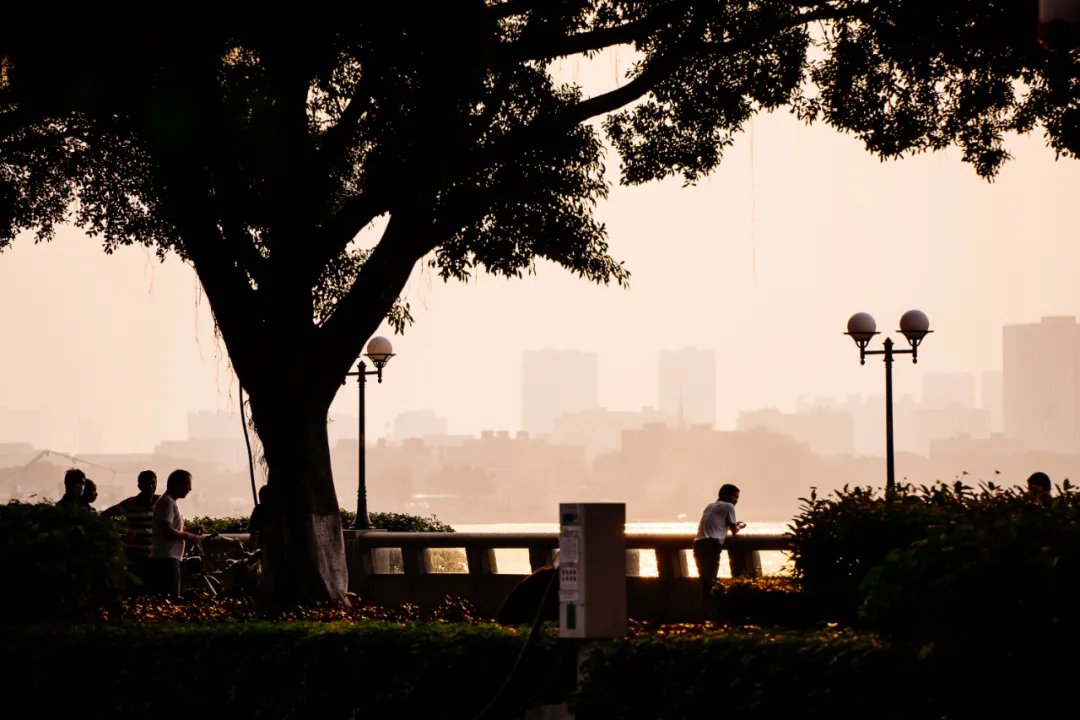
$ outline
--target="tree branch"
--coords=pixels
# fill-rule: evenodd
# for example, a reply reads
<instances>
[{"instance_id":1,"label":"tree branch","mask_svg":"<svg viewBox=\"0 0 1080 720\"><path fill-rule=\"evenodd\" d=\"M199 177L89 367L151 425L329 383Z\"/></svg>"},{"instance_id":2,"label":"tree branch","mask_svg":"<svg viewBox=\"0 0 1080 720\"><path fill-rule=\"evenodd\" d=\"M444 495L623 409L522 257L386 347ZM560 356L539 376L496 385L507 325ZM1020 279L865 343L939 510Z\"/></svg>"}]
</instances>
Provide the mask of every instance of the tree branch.
<instances>
[{"instance_id":1,"label":"tree branch","mask_svg":"<svg viewBox=\"0 0 1080 720\"><path fill-rule=\"evenodd\" d=\"M865 16L865 8L844 9L829 7L798 14L795 18L766 26L761 32L743 35L719 43L697 44L689 38L679 43L678 48L651 61L637 77L620 87L582 101L557 115L553 123L559 127L570 128L594 117L612 112L641 98L676 72L687 55L697 50L712 55L728 56L751 49L754 45L787 30L820 20L835 20Z\"/></svg>"},{"instance_id":2,"label":"tree branch","mask_svg":"<svg viewBox=\"0 0 1080 720\"><path fill-rule=\"evenodd\" d=\"M318 173L323 176L331 176L340 163L344 161L350 137L364 113L370 105L370 99L367 95L368 84L361 78L348 103L335 124L323 134L318 143Z\"/></svg>"},{"instance_id":3,"label":"tree branch","mask_svg":"<svg viewBox=\"0 0 1080 720\"><path fill-rule=\"evenodd\" d=\"M489 6L489 11L494 18L501 19L525 14L543 9L553 9L565 4L565 0L507 0L506 2L498 3Z\"/></svg>"},{"instance_id":4,"label":"tree branch","mask_svg":"<svg viewBox=\"0 0 1080 720\"><path fill-rule=\"evenodd\" d=\"M668 4L639 19L617 26L557 37L546 43L533 40L521 40L498 45L491 52L493 65L501 66L531 61L546 61L556 58L596 51L615 46L629 44L656 31L673 20L689 8L690 2Z\"/></svg>"},{"instance_id":5,"label":"tree branch","mask_svg":"<svg viewBox=\"0 0 1080 720\"><path fill-rule=\"evenodd\" d=\"M329 391L336 391L336 383L360 354L364 343L378 328L395 299L399 296L417 262L438 244L438 240L431 236L430 212L414 212L398 211L393 214L381 239L363 265L349 292L336 305L334 310L318 331L314 354L325 370L322 375L335 384Z\"/></svg>"}]
</instances>

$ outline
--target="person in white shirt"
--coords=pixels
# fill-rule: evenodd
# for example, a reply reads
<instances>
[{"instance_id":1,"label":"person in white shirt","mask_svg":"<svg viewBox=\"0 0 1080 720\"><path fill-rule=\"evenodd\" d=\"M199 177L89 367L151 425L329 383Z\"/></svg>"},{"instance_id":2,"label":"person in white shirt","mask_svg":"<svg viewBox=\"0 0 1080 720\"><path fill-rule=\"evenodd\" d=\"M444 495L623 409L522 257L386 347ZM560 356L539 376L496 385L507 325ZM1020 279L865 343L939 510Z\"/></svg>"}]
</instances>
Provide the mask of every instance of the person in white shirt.
<instances>
[{"instance_id":1,"label":"person in white shirt","mask_svg":"<svg viewBox=\"0 0 1080 720\"><path fill-rule=\"evenodd\" d=\"M152 529L152 546L150 556L150 562L154 569L153 575L157 578L157 592L168 597L178 597L180 586L180 563L183 557L186 541L198 543L202 540L201 535L184 530L184 523L176 501L189 495L192 489L192 477L190 472L178 469L172 472L167 479L167 489L154 506Z\"/></svg>"},{"instance_id":2,"label":"person in white shirt","mask_svg":"<svg viewBox=\"0 0 1080 720\"><path fill-rule=\"evenodd\" d=\"M707 610L716 578L718 573L720 556L729 531L734 535L745 527L744 523L737 522L735 514L735 505L739 502L740 492L739 488L731 484L725 484L720 488L717 501L706 506L703 512L693 547L695 561L701 582L703 611Z\"/></svg>"}]
</instances>

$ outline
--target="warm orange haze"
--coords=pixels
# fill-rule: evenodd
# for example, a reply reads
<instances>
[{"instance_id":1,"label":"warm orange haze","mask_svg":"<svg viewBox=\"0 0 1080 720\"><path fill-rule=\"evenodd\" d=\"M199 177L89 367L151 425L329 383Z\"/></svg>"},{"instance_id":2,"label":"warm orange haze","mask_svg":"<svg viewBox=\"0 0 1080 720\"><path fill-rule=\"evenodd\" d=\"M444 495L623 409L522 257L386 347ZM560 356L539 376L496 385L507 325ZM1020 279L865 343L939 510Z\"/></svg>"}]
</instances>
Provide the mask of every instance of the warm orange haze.
<instances>
[{"instance_id":1,"label":"warm orange haze","mask_svg":"<svg viewBox=\"0 0 1080 720\"><path fill-rule=\"evenodd\" d=\"M81 14L28 4L0 27L0 571L0 644L6 655L0 717L365 718L648 720L675 718L878 720L1057 717L1069 703L1080 631L1080 237L1080 0L651 0L474 0L455 3L357 3L273 14L226 5L207 15L165 5L137 15L101 6Z\"/></svg>"},{"instance_id":2,"label":"warm orange haze","mask_svg":"<svg viewBox=\"0 0 1080 720\"><path fill-rule=\"evenodd\" d=\"M381 384L368 383L368 479L372 509L430 511L455 522L548 521L559 499L625 499L631 519L669 521L695 514L722 482L736 480L746 487L743 513L762 522L787 519L810 488L884 482L884 416L880 360L859 367L857 349L842 335L848 315L865 309L889 332L911 307L927 311L933 328L916 365L901 361L895 369L897 476L919 484L958 477L1018 484L1036 466L1059 482L1080 467L1080 397L1075 316L1080 314L1080 296L1072 269L1080 263L1074 205L1080 167L1053 159L1038 137L1009 138L1015 158L992 185L978 178L949 151L885 164L867 155L855 139L780 114L757 117L714 175L689 189L672 180L636 188L615 187L597 211L609 229L613 250L632 272L630 290L592 286L544 264L522 283L482 276L470 284L445 284L418 266L406 290L417 321L402 337L382 328L397 350ZM139 469L191 466L199 478L197 502L208 512L247 512L251 503L236 384L193 272L174 257L160 265L150 252L126 247L111 257L70 227L49 245L18 241L0 262L0 301L14 311L4 314L5 365L0 384L0 495L55 496L66 457L49 457L21 471L42 449L75 455L111 500L127 492ZM329 427L339 500L349 508L356 490L356 384L350 381L338 392ZM611 51L593 62L565 62L561 75L599 89L611 84L629 60ZM617 158L609 155L609 176L616 179Z\"/></svg>"}]
</instances>

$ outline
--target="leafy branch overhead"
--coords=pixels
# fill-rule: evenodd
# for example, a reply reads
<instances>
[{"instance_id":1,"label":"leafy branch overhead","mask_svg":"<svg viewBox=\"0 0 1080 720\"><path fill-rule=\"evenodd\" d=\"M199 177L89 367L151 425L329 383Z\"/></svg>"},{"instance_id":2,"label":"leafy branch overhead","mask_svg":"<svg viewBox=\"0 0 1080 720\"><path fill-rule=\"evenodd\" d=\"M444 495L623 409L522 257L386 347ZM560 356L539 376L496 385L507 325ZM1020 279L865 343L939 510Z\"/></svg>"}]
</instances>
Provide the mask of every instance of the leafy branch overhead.
<instances>
[{"instance_id":1,"label":"leafy branch overhead","mask_svg":"<svg viewBox=\"0 0 1080 720\"><path fill-rule=\"evenodd\" d=\"M29 31L0 35L0 248L26 230L48 241L57 222L71 221L102 239L106 252L130 243L176 252L196 267L230 348L265 345L268 331L302 336L314 355L334 357L327 369L341 370L384 317L401 332L413 319L400 293L417 262L424 258L443 279L466 280L478 271L518 278L546 258L595 283L627 284L630 274L609 252L607 233L593 211L608 192L601 130L618 157L622 183L637 184L676 175L691 184L712 172L752 114L786 107L808 122L824 122L857 137L883 160L956 145L979 175L991 179L1008 158L1004 136L1041 127L1055 152L1072 158L1080 148L1080 92L1076 54L1049 54L1036 43L1033 4L999 0L652 0L472 0L459 3L383 3L285 19L216 15L212 23L176 15L150 20L98 16L92 21L25 20L22 27L50 27L49 43ZM552 77L553 62L567 56L587 57L616 46L631 48L637 58L620 87L592 96ZM356 236L382 217L386 228L372 248L359 248Z\"/></svg>"}]
</instances>

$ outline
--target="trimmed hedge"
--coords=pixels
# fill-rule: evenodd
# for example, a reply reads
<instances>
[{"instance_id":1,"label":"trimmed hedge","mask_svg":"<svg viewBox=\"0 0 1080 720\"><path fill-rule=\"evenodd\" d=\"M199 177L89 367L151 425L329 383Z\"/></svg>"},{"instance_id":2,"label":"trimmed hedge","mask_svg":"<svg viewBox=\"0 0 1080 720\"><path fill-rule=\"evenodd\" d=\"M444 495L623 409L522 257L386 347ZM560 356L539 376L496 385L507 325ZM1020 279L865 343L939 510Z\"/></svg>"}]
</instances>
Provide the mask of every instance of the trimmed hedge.
<instances>
[{"instance_id":1,"label":"trimmed hedge","mask_svg":"<svg viewBox=\"0 0 1080 720\"><path fill-rule=\"evenodd\" d=\"M656 633L598 646L585 664L586 681L577 700L578 718L606 718L614 720L654 720L658 718L843 718L927 718L921 697L896 694L896 687L916 679L911 668L874 638L845 632L776 632L746 628L702 633L677 632ZM890 701L886 706L880 701L887 696Z\"/></svg>"},{"instance_id":2,"label":"trimmed hedge","mask_svg":"<svg viewBox=\"0 0 1080 720\"><path fill-rule=\"evenodd\" d=\"M829 623L843 623L850 614L844 606L836 603L831 595L805 590L797 579L783 576L765 576L757 578L742 577L718 579L714 586L714 617L724 624L737 625L773 626L792 629L816 627Z\"/></svg>"},{"instance_id":3,"label":"trimmed hedge","mask_svg":"<svg viewBox=\"0 0 1080 720\"><path fill-rule=\"evenodd\" d=\"M527 632L490 626L438 623L397 623L369 621L362 623L243 623L132 625L67 628L34 628L0 634L7 658L18 658L5 669L5 691L0 696L0 716L19 717L29 707L39 717L125 717L262 719L441 718L473 718L497 692L518 655ZM544 635L524 660L523 682L508 691L509 708L525 703L556 664L556 645Z\"/></svg>"},{"instance_id":4,"label":"trimmed hedge","mask_svg":"<svg viewBox=\"0 0 1080 720\"><path fill-rule=\"evenodd\" d=\"M13 501L0 506L0 575L5 586L0 593L0 624L55 620L75 621L87 618L120 598L127 582L126 561L120 537L112 523L97 515L75 508L45 504L25 504Z\"/></svg>"},{"instance_id":5,"label":"trimmed hedge","mask_svg":"<svg viewBox=\"0 0 1080 720\"><path fill-rule=\"evenodd\" d=\"M1045 504L1034 501L1022 491L987 484L974 489L959 482L920 487L901 485L890 499L872 488L844 488L827 497L803 499L803 508L790 527L794 576L805 590L831 596L838 607L846 607L852 621L862 600L862 584L870 572L884 563L891 552L936 535L944 528L958 524L982 526L997 522L1020 525L1050 517L1056 522L1069 523L1080 521L1080 495L1066 480L1052 502Z\"/></svg>"},{"instance_id":6,"label":"trimmed hedge","mask_svg":"<svg viewBox=\"0 0 1080 720\"><path fill-rule=\"evenodd\" d=\"M374 528L395 532L455 532L452 527L442 522L433 515L428 518L400 513L369 513L369 517ZM204 517L196 517L186 521L186 525L202 527L207 533L244 533L248 531L250 516L220 518ZM355 519L355 513L341 508L342 526L346 529L351 528Z\"/></svg>"}]
</instances>

